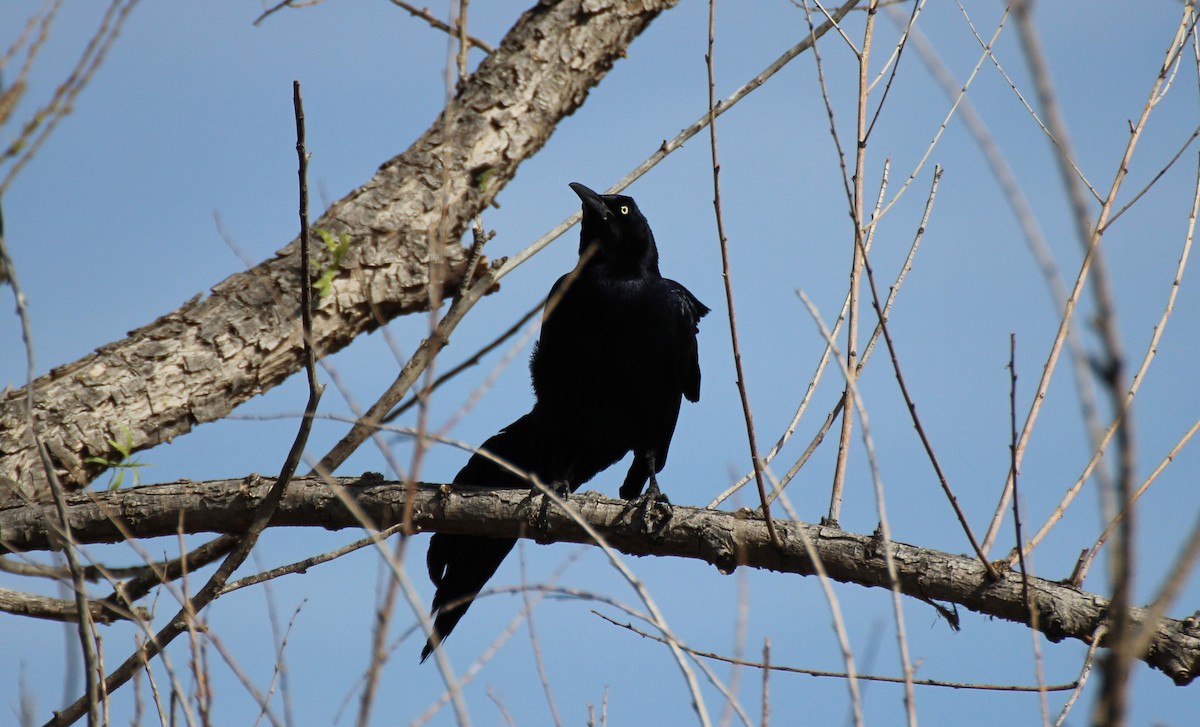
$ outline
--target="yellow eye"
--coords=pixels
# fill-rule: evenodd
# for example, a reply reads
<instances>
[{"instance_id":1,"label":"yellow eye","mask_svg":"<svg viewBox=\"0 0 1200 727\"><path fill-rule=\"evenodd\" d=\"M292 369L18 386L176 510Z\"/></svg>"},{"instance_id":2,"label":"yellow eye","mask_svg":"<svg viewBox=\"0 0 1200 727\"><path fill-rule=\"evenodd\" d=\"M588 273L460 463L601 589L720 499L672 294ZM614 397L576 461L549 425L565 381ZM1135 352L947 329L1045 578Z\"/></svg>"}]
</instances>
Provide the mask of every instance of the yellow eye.
<instances>
[{"instance_id":1,"label":"yellow eye","mask_svg":"<svg viewBox=\"0 0 1200 727\"><path fill-rule=\"evenodd\" d=\"M629 212L629 208L627 205L623 205L620 207L620 211L622 215L627 215Z\"/></svg>"}]
</instances>

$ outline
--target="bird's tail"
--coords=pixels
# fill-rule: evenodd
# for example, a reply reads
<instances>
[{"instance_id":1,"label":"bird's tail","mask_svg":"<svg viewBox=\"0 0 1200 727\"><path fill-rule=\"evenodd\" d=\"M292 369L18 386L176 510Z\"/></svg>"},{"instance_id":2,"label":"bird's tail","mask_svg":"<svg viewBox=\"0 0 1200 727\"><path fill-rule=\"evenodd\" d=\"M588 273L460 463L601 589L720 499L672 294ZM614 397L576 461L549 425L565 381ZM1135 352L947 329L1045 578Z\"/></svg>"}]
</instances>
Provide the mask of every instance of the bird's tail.
<instances>
[{"instance_id":1,"label":"bird's tail","mask_svg":"<svg viewBox=\"0 0 1200 727\"><path fill-rule=\"evenodd\" d=\"M495 572L516 543L515 539L495 538L458 534L435 533L431 539L427 555L428 573L437 590L433 599L434 633L426 643L421 654L422 662L445 640L469 608L475 597ZM480 452L474 454L454 479L454 484L511 488L527 486L526 479L489 458L490 454L525 472L535 470L541 447L533 411L503 429L484 443Z\"/></svg>"},{"instance_id":2,"label":"bird's tail","mask_svg":"<svg viewBox=\"0 0 1200 727\"><path fill-rule=\"evenodd\" d=\"M435 533L430 542L427 559L430 577L437 587L433 601L433 634L427 641L421 652L421 663L445 640L469 608L474 598L495 572L516 543L515 539L492 538L468 535Z\"/></svg>"}]
</instances>

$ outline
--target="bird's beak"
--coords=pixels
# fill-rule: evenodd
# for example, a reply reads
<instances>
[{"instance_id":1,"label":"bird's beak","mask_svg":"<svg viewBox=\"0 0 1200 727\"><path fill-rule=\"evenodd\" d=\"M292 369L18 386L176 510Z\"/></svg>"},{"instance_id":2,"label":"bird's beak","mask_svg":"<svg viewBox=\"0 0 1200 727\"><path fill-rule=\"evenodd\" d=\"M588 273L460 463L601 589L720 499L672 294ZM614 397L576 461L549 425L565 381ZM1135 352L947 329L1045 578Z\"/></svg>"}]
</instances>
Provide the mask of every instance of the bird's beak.
<instances>
[{"instance_id":1,"label":"bird's beak","mask_svg":"<svg viewBox=\"0 0 1200 727\"><path fill-rule=\"evenodd\" d=\"M611 213L599 194L582 184L577 182L573 182L568 185L580 198L582 202L585 217L589 216L589 214L597 216L601 219L607 219Z\"/></svg>"}]
</instances>

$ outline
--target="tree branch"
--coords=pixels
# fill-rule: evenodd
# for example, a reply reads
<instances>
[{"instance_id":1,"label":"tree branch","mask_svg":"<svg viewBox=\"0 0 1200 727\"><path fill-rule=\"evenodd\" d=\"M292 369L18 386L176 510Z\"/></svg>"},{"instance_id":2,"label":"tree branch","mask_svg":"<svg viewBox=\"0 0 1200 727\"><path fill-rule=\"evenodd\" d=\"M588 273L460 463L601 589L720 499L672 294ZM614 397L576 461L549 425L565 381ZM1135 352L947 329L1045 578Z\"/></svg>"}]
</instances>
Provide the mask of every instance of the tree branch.
<instances>
[{"instance_id":1,"label":"tree branch","mask_svg":"<svg viewBox=\"0 0 1200 727\"><path fill-rule=\"evenodd\" d=\"M816 573L798 529L804 528L829 577L844 582L887 589L890 581L879 538L793 521L776 521L784 548L773 547L762 518L746 511L730 512L675 506L672 517L662 528L647 533L625 503L587 492L568 501L611 546L630 555L673 556L704 560L726 574L741 566L807 575ZM122 542L123 530L138 538L175 536L179 531L229 533L244 532L269 486L254 476L241 480L188 481L102 492L76 493L68 497L68 517L77 543ZM559 509L547 513L545 529L531 525L526 490L497 490L424 484L414 493L413 524L419 530L534 539L540 542L592 542L583 529ZM1029 625L1021 575L1007 569L992 583L978 559L893 542L892 549L900 592L915 598L953 602L978 613ZM1038 613L1037 626L1052 641L1073 638L1087 643L1107 617L1109 600L1061 583L1030 577L1027 586ZM331 530L362 527L331 487L314 478L294 478L271 521L272 526L324 527ZM1200 666L1200 624L1191 619L1162 619L1141 659L1182 686L1191 682ZM332 478L338 488L381 528L400 523L405 505L405 484L366 476L359 478ZM50 549L52 540L40 508L17 503L0 505L0 553ZM1133 624L1144 620L1143 608L1129 611Z\"/></svg>"},{"instance_id":2,"label":"tree branch","mask_svg":"<svg viewBox=\"0 0 1200 727\"><path fill-rule=\"evenodd\" d=\"M73 623L79 621L79 611L76 601L36 595L0 588L0 612ZM144 608L136 608L131 611L117 610L105 601L87 600L86 604L92 621L96 623L108 624L118 620L149 620L150 612Z\"/></svg>"}]
</instances>

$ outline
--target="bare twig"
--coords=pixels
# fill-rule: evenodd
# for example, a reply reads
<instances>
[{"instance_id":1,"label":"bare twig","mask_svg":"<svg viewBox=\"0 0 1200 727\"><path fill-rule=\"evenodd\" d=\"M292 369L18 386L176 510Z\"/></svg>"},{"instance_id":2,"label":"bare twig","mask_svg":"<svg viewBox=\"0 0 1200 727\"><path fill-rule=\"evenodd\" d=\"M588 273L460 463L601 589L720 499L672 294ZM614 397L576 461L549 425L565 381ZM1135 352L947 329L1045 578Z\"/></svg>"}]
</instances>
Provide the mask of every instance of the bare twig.
<instances>
[{"instance_id":1,"label":"bare twig","mask_svg":"<svg viewBox=\"0 0 1200 727\"><path fill-rule=\"evenodd\" d=\"M562 727L563 723L556 704L550 683L537 634L533 613L534 601L530 590L524 589L522 593L525 608L526 624L537 672L552 720L556 727ZM519 560L522 584L528 583L527 564L525 556L526 549L522 545L519 549Z\"/></svg>"},{"instance_id":2,"label":"bare twig","mask_svg":"<svg viewBox=\"0 0 1200 727\"><path fill-rule=\"evenodd\" d=\"M1097 650L1107 629L1106 624L1101 624L1097 628L1091 639L1089 647L1071 695L1063 707L1053 727L1061 727L1070 711L1083 691L1091 671ZM1053 687L1045 687L1046 691L1052 691Z\"/></svg>"},{"instance_id":3,"label":"bare twig","mask_svg":"<svg viewBox=\"0 0 1200 727\"><path fill-rule=\"evenodd\" d=\"M770 703L769 676L771 671L770 660L770 639L764 639L762 655L763 672L762 677L762 716L761 721L762 727L768 727L770 713L769 709Z\"/></svg>"},{"instance_id":4,"label":"bare twig","mask_svg":"<svg viewBox=\"0 0 1200 727\"><path fill-rule=\"evenodd\" d=\"M852 675L842 672L835 672L779 665L770 662L770 649L769 640L764 643L764 657L761 663L700 650L686 645L681 646L689 653L699 657L762 670L768 673L773 671L819 677L846 679ZM958 689L1022 693L1035 692L1042 688L1037 685L1012 685L954 682L940 680L914 679L913 685ZM633 632L642 637L665 643L663 638L637 628L631 624L618 622L602 614L595 612L601 617L615 625ZM854 674L854 678L869 681L898 684L904 684L904 678L878 675ZM1050 685L1045 688L1050 691L1067 691L1077 688L1078 681L1066 684ZM764 692L764 703L768 701Z\"/></svg>"},{"instance_id":5,"label":"bare twig","mask_svg":"<svg viewBox=\"0 0 1200 727\"><path fill-rule=\"evenodd\" d=\"M987 58L991 60L994 66L1004 79L1026 110L1049 140L1058 150L1060 154L1064 152L1064 139L1055 134L1065 130L1065 127L1056 131L1052 121L1049 127L1029 103L990 49L994 46L995 36L991 41L985 42L976 30L961 0L957 4L977 42L984 51ZM1101 196L1087 178L1077 164L1074 155L1067 153L1064 158L1071 171L1087 188L1096 201L1102 201ZM1006 9L1006 13L1022 10L1020 5L1023 0L1012 0Z\"/></svg>"},{"instance_id":6,"label":"bare twig","mask_svg":"<svg viewBox=\"0 0 1200 727\"><path fill-rule=\"evenodd\" d=\"M1013 476L1013 510L1015 537L1018 552L1022 554L1019 559L1022 587L1022 600L1025 606L1031 628L1030 633L1035 660L1035 671L1038 685L1044 687L1045 682L1038 620L1040 611L1032 603L1029 582L1030 571L1020 546L1023 542L1020 517L1018 481L1019 477L1019 469L1016 458L1017 434L1017 408L1016 404L1018 375L1016 371L1016 333L1010 333L1010 355L1007 368L1010 372L1009 410L1010 426L1010 466ZM1045 688L1039 690L1039 700L1044 726L1049 727L1049 708Z\"/></svg>"},{"instance_id":7,"label":"bare twig","mask_svg":"<svg viewBox=\"0 0 1200 727\"><path fill-rule=\"evenodd\" d=\"M428 9L420 8L402 0L389 0L395 5L406 11L411 15L425 21L432 27L448 34L455 35L459 32L454 28L430 13ZM258 25L274 13L285 8L301 8L318 4L324 0L281 0L274 5L266 9L253 21L253 25ZM495 48L486 42L464 33L463 36L467 43L489 54L493 53Z\"/></svg>"},{"instance_id":8,"label":"bare twig","mask_svg":"<svg viewBox=\"0 0 1200 727\"><path fill-rule=\"evenodd\" d=\"M67 600L41 596L0 588L0 612L55 621L79 623L78 605L75 599ZM112 623L118 620L149 620L149 611L144 608L137 608L132 611L111 609L104 600L88 600L87 607L92 621L96 623Z\"/></svg>"},{"instance_id":9,"label":"bare twig","mask_svg":"<svg viewBox=\"0 0 1200 727\"><path fill-rule=\"evenodd\" d=\"M426 21L432 27L452 35L459 35L467 43L489 54L493 53L495 49L489 44L465 32L465 24L457 29L447 24L434 16L426 9L419 9L409 3L402 0L389 0L395 5L405 10L414 16Z\"/></svg>"},{"instance_id":10,"label":"bare twig","mask_svg":"<svg viewBox=\"0 0 1200 727\"><path fill-rule=\"evenodd\" d=\"M1085 552L1072 578L1072 582L1077 585L1081 585L1087 574L1096 555L1124 518L1128 509L1133 506L1148 488L1174 459L1182 449L1200 429L1200 419L1198 419L1159 463L1130 497L1130 501L1123 504L1121 508L1113 517L1092 547Z\"/></svg>"},{"instance_id":11,"label":"bare twig","mask_svg":"<svg viewBox=\"0 0 1200 727\"><path fill-rule=\"evenodd\" d=\"M728 250L728 239L725 232L721 205L720 184L720 168L715 120L715 87L713 54L715 27L715 0L710 0L709 7L706 64L708 83L710 145L711 149L715 214L718 238L721 254L723 275L733 356L738 388L749 445L750 453L761 505L767 528L773 541L779 546L778 535L775 530L762 473L763 464L759 457L752 412L747 392L737 328Z\"/></svg>"},{"instance_id":12,"label":"bare twig","mask_svg":"<svg viewBox=\"0 0 1200 727\"><path fill-rule=\"evenodd\" d=\"M286 575L297 573L304 574L311 567L328 562L369 545L373 542L373 538L365 537L328 552L242 578L229 583L222 588L221 595ZM401 523L379 532L377 537L385 539L399 531L405 526Z\"/></svg>"},{"instance_id":13,"label":"bare twig","mask_svg":"<svg viewBox=\"0 0 1200 727\"><path fill-rule=\"evenodd\" d=\"M869 62L877 4L877 0L869 0L862 47L858 54L858 74L857 121L854 173L852 177L853 193L850 212L854 228L852 247L852 263L849 275L849 304L846 321L846 369L848 376L843 395L842 417L827 521L834 526L838 523L849 453L855 408L853 404L855 378L857 374L860 272L862 267L862 251L865 246L864 185L866 170L867 127L869 80Z\"/></svg>"},{"instance_id":14,"label":"bare twig","mask_svg":"<svg viewBox=\"0 0 1200 727\"><path fill-rule=\"evenodd\" d=\"M1018 377L1015 367L1016 343L1016 333L1010 333L1010 355L1008 366L1010 373L1010 390L1009 394L1010 412L1010 463L1013 485L1013 509L1015 536L1022 580L1022 597L1031 621L1034 617L1034 609L1030 599L1028 583L1028 573L1023 550L1017 486L1019 471L1017 456L1016 394Z\"/></svg>"}]
</instances>

